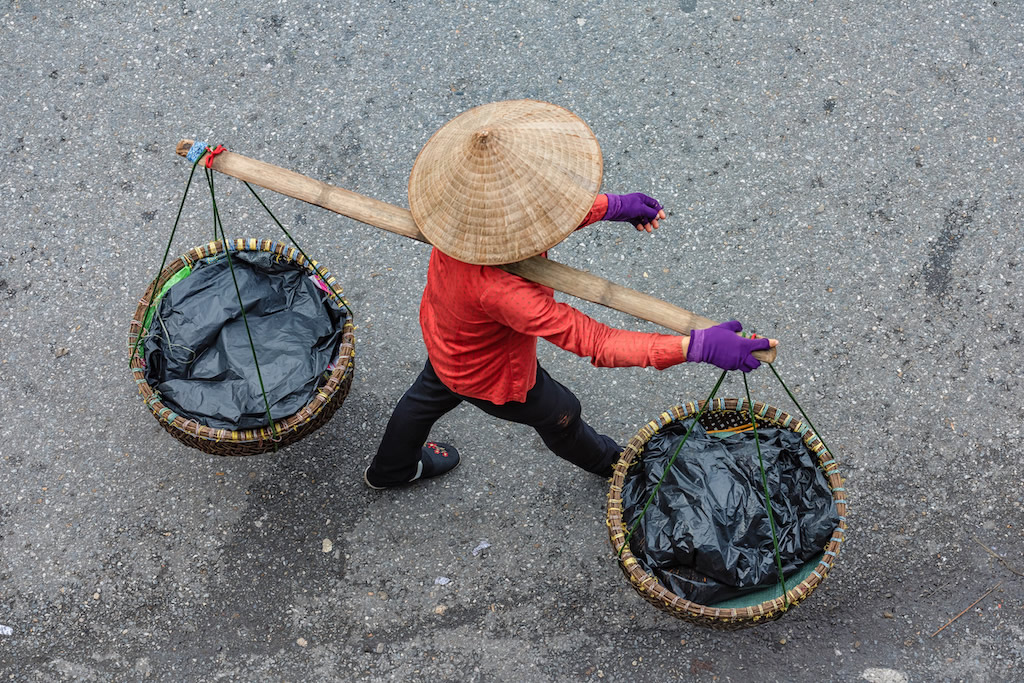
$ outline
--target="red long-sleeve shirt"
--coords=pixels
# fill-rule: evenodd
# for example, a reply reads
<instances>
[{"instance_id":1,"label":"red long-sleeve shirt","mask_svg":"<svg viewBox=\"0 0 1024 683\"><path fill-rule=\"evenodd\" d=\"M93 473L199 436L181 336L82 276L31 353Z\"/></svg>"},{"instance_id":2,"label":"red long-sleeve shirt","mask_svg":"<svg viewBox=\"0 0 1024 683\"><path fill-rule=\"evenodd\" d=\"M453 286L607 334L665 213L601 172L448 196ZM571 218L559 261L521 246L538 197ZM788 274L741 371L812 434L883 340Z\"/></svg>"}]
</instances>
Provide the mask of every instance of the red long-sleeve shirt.
<instances>
[{"instance_id":1,"label":"red long-sleeve shirt","mask_svg":"<svg viewBox=\"0 0 1024 683\"><path fill-rule=\"evenodd\" d=\"M425 344L434 370L447 387L458 394L499 404L523 401L536 380L536 338L541 337L581 357L590 357L593 364L600 367L652 366L661 369L686 361L679 336L626 331L610 327L596 321L570 306L554 300L552 289L489 266L473 265L453 259L435 248L431 253L426 285L420 307L420 322ZM599 195L580 227L601 220L607 209L607 196Z\"/></svg>"}]
</instances>

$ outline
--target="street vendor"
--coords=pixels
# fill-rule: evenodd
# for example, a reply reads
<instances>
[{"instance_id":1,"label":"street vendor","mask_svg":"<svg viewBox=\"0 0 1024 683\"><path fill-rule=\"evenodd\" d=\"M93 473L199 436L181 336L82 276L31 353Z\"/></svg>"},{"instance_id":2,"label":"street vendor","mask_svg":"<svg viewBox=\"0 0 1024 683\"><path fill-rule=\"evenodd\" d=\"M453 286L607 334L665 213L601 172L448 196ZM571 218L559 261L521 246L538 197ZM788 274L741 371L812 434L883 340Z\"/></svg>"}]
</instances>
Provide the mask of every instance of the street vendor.
<instances>
[{"instance_id":1,"label":"street vendor","mask_svg":"<svg viewBox=\"0 0 1024 683\"><path fill-rule=\"evenodd\" d=\"M544 102L521 100L486 104L463 113L438 130L422 149L412 169L409 184L410 209L418 227L433 245L420 310L420 324L427 353L426 365L395 407L374 459L364 472L365 483L374 490L395 487L444 474L459 465L460 455L452 445L427 441L435 421L465 401L493 416L533 427L550 451L589 472L608 478L622 449L612 438L599 433L583 420L579 399L538 365L536 349L539 336L601 367L654 367L660 370L688 361L710 363L723 369L749 371L760 365L751 352L775 346L776 340L742 338L740 322L730 321L686 336L635 332L609 327L554 299L553 290L495 267L544 254L575 230L600 220L629 222L639 230L652 232L666 216L660 203L644 194L598 194L603 167L599 144L587 124L566 109Z\"/></svg>"}]
</instances>

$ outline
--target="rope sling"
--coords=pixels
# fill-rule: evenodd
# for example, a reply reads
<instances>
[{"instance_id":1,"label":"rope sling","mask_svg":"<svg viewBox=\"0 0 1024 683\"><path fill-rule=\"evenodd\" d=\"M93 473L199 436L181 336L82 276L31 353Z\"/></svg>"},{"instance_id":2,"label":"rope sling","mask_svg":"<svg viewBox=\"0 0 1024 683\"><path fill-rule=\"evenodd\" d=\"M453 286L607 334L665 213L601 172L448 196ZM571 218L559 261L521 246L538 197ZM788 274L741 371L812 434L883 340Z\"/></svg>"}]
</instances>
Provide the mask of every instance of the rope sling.
<instances>
[{"instance_id":1,"label":"rope sling","mask_svg":"<svg viewBox=\"0 0 1024 683\"><path fill-rule=\"evenodd\" d=\"M788 611L791 604L784 574L775 515L772 509L767 473L762 456L753 402L751 398L746 373L742 374L748 410L749 424L721 431L736 432L752 431L758 459L758 466L762 487L762 493L770 526L773 553L783 600L782 612ZM617 554L620 561L632 538L662 486L669 472L696 425L712 405L716 395L729 371L723 371L706 399L700 407L664 468L661 475L644 504L639 515L627 531ZM801 406L772 363L766 363L790 399L800 412L801 416L821 443L823 448L818 454L820 466L824 471L835 462L828 447ZM843 493L846 489L842 487L833 487L831 491ZM838 517L845 529L845 514ZM819 574L819 578L825 578Z\"/></svg>"},{"instance_id":2,"label":"rope sling","mask_svg":"<svg viewBox=\"0 0 1024 683\"><path fill-rule=\"evenodd\" d=\"M214 245L219 241L224 247L224 256L227 263L253 363L266 417L270 432L271 449L276 452L282 439L278 426L281 418L273 418L271 404L238 281L232 251L243 247L243 240L228 241L218 205L212 163L215 156L227 150L221 145L212 148L203 142L196 142L189 151L187 158L192 164L182 197L152 289L152 300L146 308L141 324L137 320L133 321L133 331L138 323L138 333L129 341L134 370L136 359L142 359L142 346L146 339L159 333L149 328L150 321L158 322L163 333L162 341L170 347L189 349L173 342L169 336L160 314L160 299L180 278L169 278L158 293L157 286L166 266L187 198L198 167L205 157L204 171L211 202ZM292 262L297 264L308 263L307 269L315 273L318 283L328 288L337 303L352 317L352 311L330 273L322 269L306 253L249 183L241 181L301 256ZM157 390L145 400L151 408L162 398ZM157 418L167 418L165 407ZM178 416L171 412L169 422ZM190 272L186 269L178 273L186 275Z\"/></svg>"}]
</instances>

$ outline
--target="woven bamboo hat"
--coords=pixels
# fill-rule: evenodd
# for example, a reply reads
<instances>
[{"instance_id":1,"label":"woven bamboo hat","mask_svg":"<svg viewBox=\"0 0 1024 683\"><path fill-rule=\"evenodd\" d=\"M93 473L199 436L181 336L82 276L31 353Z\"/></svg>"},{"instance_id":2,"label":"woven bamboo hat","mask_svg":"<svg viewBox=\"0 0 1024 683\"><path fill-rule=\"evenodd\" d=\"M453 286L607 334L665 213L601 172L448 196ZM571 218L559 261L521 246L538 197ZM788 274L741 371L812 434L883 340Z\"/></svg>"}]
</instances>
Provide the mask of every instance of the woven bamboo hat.
<instances>
[{"instance_id":1,"label":"woven bamboo hat","mask_svg":"<svg viewBox=\"0 0 1024 683\"><path fill-rule=\"evenodd\" d=\"M518 100L486 104L464 112L440 128L420 151L409 179L409 202L414 221L429 241L447 255L471 264L492 265L516 262L544 252L574 231L591 207L600 187L603 167L600 147L592 131L578 116L561 107L540 101Z\"/></svg>"}]
</instances>

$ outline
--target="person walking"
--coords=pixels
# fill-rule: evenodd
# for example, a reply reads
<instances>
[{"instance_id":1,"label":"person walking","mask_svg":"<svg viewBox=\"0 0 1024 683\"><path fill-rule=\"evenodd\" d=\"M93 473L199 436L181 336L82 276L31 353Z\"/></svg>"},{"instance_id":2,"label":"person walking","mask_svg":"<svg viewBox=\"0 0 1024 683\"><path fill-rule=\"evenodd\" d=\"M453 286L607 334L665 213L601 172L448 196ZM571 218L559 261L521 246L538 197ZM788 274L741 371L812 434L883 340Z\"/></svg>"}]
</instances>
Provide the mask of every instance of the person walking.
<instances>
[{"instance_id":1,"label":"person walking","mask_svg":"<svg viewBox=\"0 0 1024 683\"><path fill-rule=\"evenodd\" d=\"M608 478L622 449L612 438L599 433L583 419L581 405L574 393L550 376L537 361L537 338L542 338L601 367L654 367L660 370L688 361L710 363L722 369L749 371L760 365L751 352L776 346L776 340L739 337L742 325L735 320L685 336L635 332L610 327L553 298L553 290L495 267L541 255L576 230L601 220L629 222L638 230L652 232L666 216L658 201L644 194L599 194L603 165L598 141L587 125L571 111L545 102L518 100L483 105L462 113L436 132L419 153L409 179L409 206L417 226L433 245L420 310L420 324L428 356L423 369L394 409L376 453L364 472L364 482L374 490L402 486L449 472L461 462L455 446L426 440L435 421L465 401L491 416L533 427L551 452L589 472Z\"/></svg>"}]
</instances>

